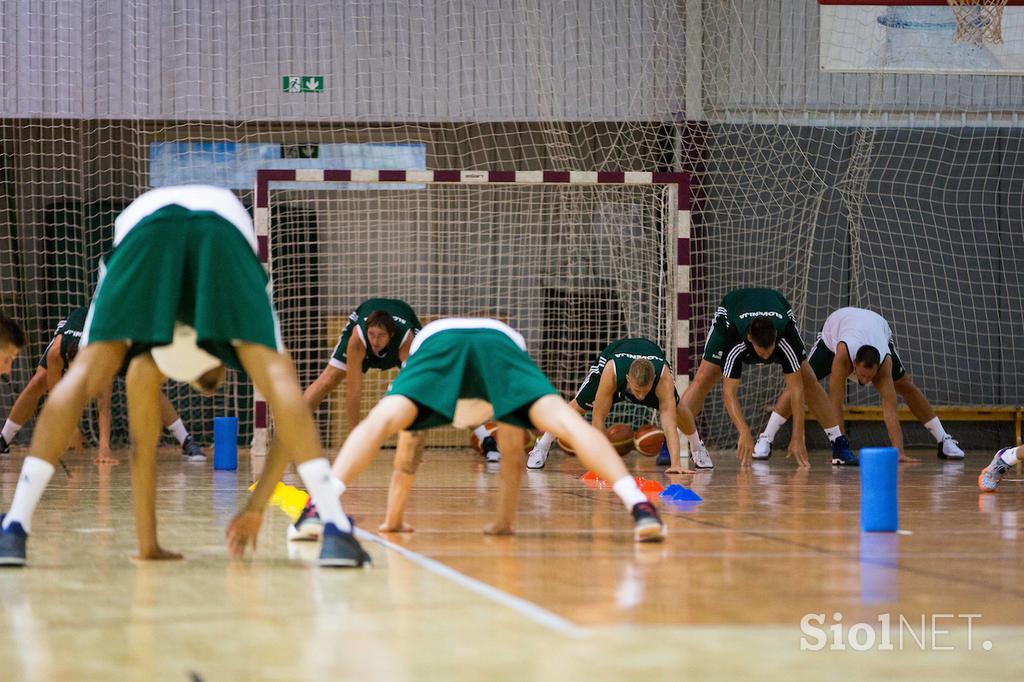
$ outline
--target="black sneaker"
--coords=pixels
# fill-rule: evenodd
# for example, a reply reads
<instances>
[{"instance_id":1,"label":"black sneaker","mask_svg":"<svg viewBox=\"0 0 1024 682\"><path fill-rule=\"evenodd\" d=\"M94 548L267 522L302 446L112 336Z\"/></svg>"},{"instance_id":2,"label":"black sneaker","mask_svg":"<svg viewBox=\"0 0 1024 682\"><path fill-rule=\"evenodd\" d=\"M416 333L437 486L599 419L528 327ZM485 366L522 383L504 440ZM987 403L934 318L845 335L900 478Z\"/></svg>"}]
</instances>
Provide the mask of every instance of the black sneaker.
<instances>
[{"instance_id":1,"label":"black sneaker","mask_svg":"<svg viewBox=\"0 0 1024 682\"><path fill-rule=\"evenodd\" d=\"M320 539L323 533L323 525L317 511L315 506L310 498L294 523L289 525L287 531L287 539L290 541L316 541Z\"/></svg>"},{"instance_id":2,"label":"black sneaker","mask_svg":"<svg viewBox=\"0 0 1024 682\"><path fill-rule=\"evenodd\" d=\"M9 453L9 445L5 438L0 434L0 454L5 454Z\"/></svg>"},{"instance_id":3,"label":"black sneaker","mask_svg":"<svg viewBox=\"0 0 1024 682\"><path fill-rule=\"evenodd\" d=\"M2 529L3 520L5 515L0 515L0 566L22 567L26 562L26 548L27 534L19 522L12 522L8 528Z\"/></svg>"},{"instance_id":4,"label":"black sneaker","mask_svg":"<svg viewBox=\"0 0 1024 682\"><path fill-rule=\"evenodd\" d=\"M203 450L193 439L191 435L188 435L182 444L182 455L186 461L197 462L206 461L207 457L206 453Z\"/></svg>"},{"instance_id":5,"label":"black sneaker","mask_svg":"<svg viewBox=\"0 0 1024 682\"><path fill-rule=\"evenodd\" d=\"M496 463L500 462L500 453L495 438L492 436L488 436L481 441L481 448L488 463Z\"/></svg>"},{"instance_id":6,"label":"black sneaker","mask_svg":"<svg viewBox=\"0 0 1024 682\"><path fill-rule=\"evenodd\" d=\"M324 525L323 534L323 542L319 558L318 565L326 567L360 567L366 564L372 564L371 558L359 543L352 532L342 531L332 523L328 522Z\"/></svg>"},{"instance_id":7,"label":"black sneaker","mask_svg":"<svg viewBox=\"0 0 1024 682\"><path fill-rule=\"evenodd\" d=\"M638 542L661 542L667 536L667 528L662 522L655 506L649 502L641 502L634 505L631 511L635 523L634 530L634 539Z\"/></svg>"},{"instance_id":8,"label":"black sneaker","mask_svg":"<svg viewBox=\"0 0 1024 682\"><path fill-rule=\"evenodd\" d=\"M859 458L854 454L850 448L848 439L846 435L841 435L832 442L832 448L833 452L831 462L834 465L849 466L859 466Z\"/></svg>"}]
</instances>

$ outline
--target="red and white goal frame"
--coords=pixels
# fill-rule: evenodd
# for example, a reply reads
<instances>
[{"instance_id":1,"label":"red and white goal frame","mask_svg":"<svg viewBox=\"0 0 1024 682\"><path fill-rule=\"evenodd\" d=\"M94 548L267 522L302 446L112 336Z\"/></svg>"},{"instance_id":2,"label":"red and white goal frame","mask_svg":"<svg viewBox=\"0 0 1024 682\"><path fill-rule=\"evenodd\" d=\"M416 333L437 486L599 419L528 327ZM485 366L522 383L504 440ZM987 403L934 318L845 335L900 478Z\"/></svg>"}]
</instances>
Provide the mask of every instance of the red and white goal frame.
<instances>
[{"instance_id":1,"label":"red and white goal frame","mask_svg":"<svg viewBox=\"0 0 1024 682\"><path fill-rule=\"evenodd\" d=\"M691 231L691 200L690 177L687 173L668 172L469 170L262 169L256 172L254 218L260 261L269 269L270 210L269 193L273 183L376 183L510 185L659 185L671 187L674 191L668 192L669 208L666 212L666 230L676 235L675 296L671 342L675 349L676 386L681 394L688 385L690 369L691 263L690 235ZM269 443L269 416L265 398L254 388L254 432L252 446L252 454L266 454Z\"/></svg>"}]
</instances>

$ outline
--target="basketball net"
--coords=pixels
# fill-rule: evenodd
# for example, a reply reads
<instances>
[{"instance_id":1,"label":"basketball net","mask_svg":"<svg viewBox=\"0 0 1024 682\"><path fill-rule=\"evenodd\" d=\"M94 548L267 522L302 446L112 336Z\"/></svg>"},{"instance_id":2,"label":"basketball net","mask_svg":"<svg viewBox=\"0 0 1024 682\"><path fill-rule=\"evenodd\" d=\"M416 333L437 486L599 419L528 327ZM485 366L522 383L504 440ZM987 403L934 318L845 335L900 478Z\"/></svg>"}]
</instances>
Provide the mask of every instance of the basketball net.
<instances>
[{"instance_id":1,"label":"basketball net","mask_svg":"<svg viewBox=\"0 0 1024 682\"><path fill-rule=\"evenodd\" d=\"M989 43L998 44L1003 42L1001 32L1001 19L1008 0L947 0L956 18L957 24L954 40L958 42L971 43L978 45Z\"/></svg>"}]
</instances>

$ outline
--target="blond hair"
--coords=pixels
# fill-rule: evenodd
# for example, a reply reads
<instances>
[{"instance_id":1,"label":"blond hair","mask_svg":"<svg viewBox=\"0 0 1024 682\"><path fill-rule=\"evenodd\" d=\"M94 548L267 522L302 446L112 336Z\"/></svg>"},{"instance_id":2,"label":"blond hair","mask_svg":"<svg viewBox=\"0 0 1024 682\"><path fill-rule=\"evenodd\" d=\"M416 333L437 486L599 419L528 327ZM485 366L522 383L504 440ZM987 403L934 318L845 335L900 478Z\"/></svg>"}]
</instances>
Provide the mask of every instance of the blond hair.
<instances>
[{"instance_id":1,"label":"blond hair","mask_svg":"<svg viewBox=\"0 0 1024 682\"><path fill-rule=\"evenodd\" d=\"M655 376L655 372L653 364L650 360L640 358L636 360L632 363L628 372L628 376L633 379L634 382L640 386L647 386L654 383Z\"/></svg>"}]
</instances>

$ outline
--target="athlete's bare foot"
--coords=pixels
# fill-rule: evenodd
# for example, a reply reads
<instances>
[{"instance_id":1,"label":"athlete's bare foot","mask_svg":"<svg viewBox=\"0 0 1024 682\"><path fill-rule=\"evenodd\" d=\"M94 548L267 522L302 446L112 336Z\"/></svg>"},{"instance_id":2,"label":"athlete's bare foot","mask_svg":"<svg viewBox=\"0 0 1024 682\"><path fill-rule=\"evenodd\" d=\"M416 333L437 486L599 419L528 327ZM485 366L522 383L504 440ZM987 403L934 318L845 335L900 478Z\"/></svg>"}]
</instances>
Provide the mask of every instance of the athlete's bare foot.
<instances>
[{"instance_id":1,"label":"athlete's bare foot","mask_svg":"<svg viewBox=\"0 0 1024 682\"><path fill-rule=\"evenodd\" d=\"M169 551L157 546L151 550L141 551L132 557L134 559L151 561L175 560L179 560L183 559L183 555L179 553Z\"/></svg>"},{"instance_id":2,"label":"athlete's bare foot","mask_svg":"<svg viewBox=\"0 0 1024 682\"><path fill-rule=\"evenodd\" d=\"M410 533L414 532L414 528L410 525L403 522L396 525L389 524L385 522L378 527L378 532L389 533Z\"/></svg>"}]
</instances>

